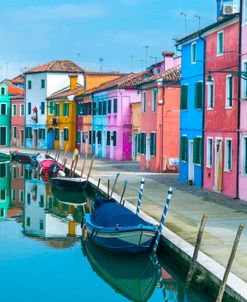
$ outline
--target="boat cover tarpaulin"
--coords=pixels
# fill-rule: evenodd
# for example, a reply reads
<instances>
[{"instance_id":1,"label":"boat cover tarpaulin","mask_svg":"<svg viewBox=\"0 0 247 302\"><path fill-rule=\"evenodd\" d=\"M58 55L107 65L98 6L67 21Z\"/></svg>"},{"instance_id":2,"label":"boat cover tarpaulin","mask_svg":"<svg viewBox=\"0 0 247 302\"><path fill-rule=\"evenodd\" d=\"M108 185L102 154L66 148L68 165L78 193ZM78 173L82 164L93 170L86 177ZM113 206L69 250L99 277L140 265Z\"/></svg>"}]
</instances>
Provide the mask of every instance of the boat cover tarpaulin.
<instances>
[{"instance_id":1,"label":"boat cover tarpaulin","mask_svg":"<svg viewBox=\"0 0 247 302\"><path fill-rule=\"evenodd\" d=\"M117 225L120 227L130 227L142 225L145 226L150 226L150 224L132 212L128 209L118 204L112 203L108 203L101 205L98 209L94 211L91 217L91 222L96 225L102 227L116 227Z\"/></svg>"}]
</instances>

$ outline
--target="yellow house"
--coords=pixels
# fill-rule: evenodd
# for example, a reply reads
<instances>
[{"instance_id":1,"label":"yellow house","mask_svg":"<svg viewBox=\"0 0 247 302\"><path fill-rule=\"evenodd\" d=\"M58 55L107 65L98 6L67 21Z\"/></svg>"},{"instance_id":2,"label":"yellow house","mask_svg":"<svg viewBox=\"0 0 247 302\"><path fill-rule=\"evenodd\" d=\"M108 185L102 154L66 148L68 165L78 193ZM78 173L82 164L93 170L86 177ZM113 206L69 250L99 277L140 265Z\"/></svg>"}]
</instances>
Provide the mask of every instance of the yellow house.
<instances>
[{"instance_id":1,"label":"yellow house","mask_svg":"<svg viewBox=\"0 0 247 302\"><path fill-rule=\"evenodd\" d=\"M132 133L132 160L140 162L140 156L138 153L138 133L142 132L141 131L141 102L139 101L135 103L132 103L131 106L131 115Z\"/></svg>"}]
</instances>

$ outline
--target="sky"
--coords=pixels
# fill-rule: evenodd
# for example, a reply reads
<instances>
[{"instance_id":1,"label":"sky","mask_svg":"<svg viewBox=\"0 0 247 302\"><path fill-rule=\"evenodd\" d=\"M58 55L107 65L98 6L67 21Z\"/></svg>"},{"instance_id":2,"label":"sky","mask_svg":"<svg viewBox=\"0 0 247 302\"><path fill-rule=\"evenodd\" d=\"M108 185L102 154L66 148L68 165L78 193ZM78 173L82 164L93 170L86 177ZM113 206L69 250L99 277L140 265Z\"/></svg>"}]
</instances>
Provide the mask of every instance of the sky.
<instances>
[{"instance_id":1,"label":"sky","mask_svg":"<svg viewBox=\"0 0 247 302\"><path fill-rule=\"evenodd\" d=\"M1 38L0 49L0 78L10 78L18 74L23 70L57 59L71 59L85 69L96 71L100 70L100 58L103 58L102 65L103 71L119 71L126 72L143 70L146 64L146 50L144 46L148 46L147 51L148 66L162 59L161 51L176 51L174 39L186 36L185 17L180 12L186 13L187 33L190 33L198 29L200 15L202 27L216 20L216 0L178 0L174 1L168 0L79 0L0 0L0 34Z\"/></svg>"}]
</instances>

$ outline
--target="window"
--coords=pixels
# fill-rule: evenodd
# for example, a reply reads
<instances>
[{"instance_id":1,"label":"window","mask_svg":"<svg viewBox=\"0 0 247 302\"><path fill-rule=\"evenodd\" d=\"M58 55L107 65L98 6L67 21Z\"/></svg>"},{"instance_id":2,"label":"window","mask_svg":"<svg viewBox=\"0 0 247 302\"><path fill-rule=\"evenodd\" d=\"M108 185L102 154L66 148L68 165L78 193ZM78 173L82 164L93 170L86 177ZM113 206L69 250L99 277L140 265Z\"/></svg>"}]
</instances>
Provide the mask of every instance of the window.
<instances>
[{"instance_id":1,"label":"window","mask_svg":"<svg viewBox=\"0 0 247 302\"><path fill-rule=\"evenodd\" d=\"M24 191L23 190L19 190L19 198L22 203L24 200Z\"/></svg>"},{"instance_id":2,"label":"window","mask_svg":"<svg viewBox=\"0 0 247 302\"><path fill-rule=\"evenodd\" d=\"M27 204L30 205L31 203L31 194L29 193L27 193Z\"/></svg>"},{"instance_id":3,"label":"window","mask_svg":"<svg viewBox=\"0 0 247 302\"><path fill-rule=\"evenodd\" d=\"M5 178L6 176L6 171L7 165L5 163L1 163L3 164L0 164L0 178Z\"/></svg>"},{"instance_id":4,"label":"window","mask_svg":"<svg viewBox=\"0 0 247 302\"><path fill-rule=\"evenodd\" d=\"M69 132L68 128L64 128L64 141L69 141Z\"/></svg>"},{"instance_id":5,"label":"window","mask_svg":"<svg viewBox=\"0 0 247 302\"><path fill-rule=\"evenodd\" d=\"M69 103L63 103L63 116L68 117L69 115Z\"/></svg>"},{"instance_id":6,"label":"window","mask_svg":"<svg viewBox=\"0 0 247 302\"><path fill-rule=\"evenodd\" d=\"M208 101L207 108L213 108L214 106L214 81L210 82L208 84Z\"/></svg>"},{"instance_id":7,"label":"window","mask_svg":"<svg viewBox=\"0 0 247 302\"><path fill-rule=\"evenodd\" d=\"M243 166L242 171L244 172L241 172L245 175L247 175L247 137L243 137L243 164L242 162Z\"/></svg>"},{"instance_id":8,"label":"window","mask_svg":"<svg viewBox=\"0 0 247 302\"><path fill-rule=\"evenodd\" d=\"M107 101L103 101L103 115L106 115L107 113Z\"/></svg>"},{"instance_id":9,"label":"window","mask_svg":"<svg viewBox=\"0 0 247 302\"><path fill-rule=\"evenodd\" d=\"M146 154L146 133L141 133L140 138L140 153L142 154Z\"/></svg>"},{"instance_id":10,"label":"window","mask_svg":"<svg viewBox=\"0 0 247 302\"><path fill-rule=\"evenodd\" d=\"M196 164L202 164L202 138L200 137L196 137L195 139L194 137L193 150L194 148L193 153L193 163Z\"/></svg>"},{"instance_id":11,"label":"window","mask_svg":"<svg viewBox=\"0 0 247 302\"><path fill-rule=\"evenodd\" d=\"M16 199L16 190L14 189L12 189L12 200L15 201Z\"/></svg>"},{"instance_id":12,"label":"window","mask_svg":"<svg viewBox=\"0 0 247 302\"><path fill-rule=\"evenodd\" d=\"M30 127L26 127L26 133L25 131L26 135L27 140L28 139L32 139L32 128Z\"/></svg>"},{"instance_id":13,"label":"window","mask_svg":"<svg viewBox=\"0 0 247 302\"><path fill-rule=\"evenodd\" d=\"M14 104L12 106L12 115L15 116L17 115L17 106L18 105Z\"/></svg>"},{"instance_id":14,"label":"window","mask_svg":"<svg viewBox=\"0 0 247 302\"><path fill-rule=\"evenodd\" d=\"M203 86L202 82L199 82L195 84L195 95L194 104L196 109L202 109L203 97Z\"/></svg>"},{"instance_id":15,"label":"window","mask_svg":"<svg viewBox=\"0 0 247 302\"><path fill-rule=\"evenodd\" d=\"M43 115L45 114L45 102L41 102L40 108L42 116Z\"/></svg>"},{"instance_id":16,"label":"window","mask_svg":"<svg viewBox=\"0 0 247 302\"><path fill-rule=\"evenodd\" d=\"M17 127L15 126L13 126L12 138L15 139L16 139L17 135Z\"/></svg>"},{"instance_id":17,"label":"window","mask_svg":"<svg viewBox=\"0 0 247 302\"><path fill-rule=\"evenodd\" d=\"M54 113L54 106L53 101L49 101L48 104L49 111L48 112L49 115L53 115Z\"/></svg>"},{"instance_id":18,"label":"window","mask_svg":"<svg viewBox=\"0 0 247 302\"><path fill-rule=\"evenodd\" d=\"M225 142L225 171L231 171L232 169L232 140L230 139L226 139Z\"/></svg>"},{"instance_id":19,"label":"window","mask_svg":"<svg viewBox=\"0 0 247 302\"><path fill-rule=\"evenodd\" d=\"M113 101L113 113L117 113L118 111L118 100L115 98Z\"/></svg>"},{"instance_id":20,"label":"window","mask_svg":"<svg viewBox=\"0 0 247 302\"><path fill-rule=\"evenodd\" d=\"M218 31L217 38L217 55L222 55L224 51L224 35L223 31L219 32Z\"/></svg>"},{"instance_id":21,"label":"window","mask_svg":"<svg viewBox=\"0 0 247 302\"><path fill-rule=\"evenodd\" d=\"M187 136L182 136L180 139L180 157L182 161L187 161L188 157L188 140Z\"/></svg>"},{"instance_id":22,"label":"window","mask_svg":"<svg viewBox=\"0 0 247 302\"><path fill-rule=\"evenodd\" d=\"M41 140L45 140L45 129L38 129L38 138Z\"/></svg>"},{"instance_id":23,"label":"window","mask_svg":"<svg viewBox=\"0 0 247 302\"><path fill-rule=\"evenodd\" d=\"M157 90L156 89L152 91L152 112L155 112L156 111L157 97Z\"/></svg>"},{"instance_id":24,"label":"window","mask_svg":"<svg viewBox=\"0 0 247 302\"><path fill-rule=\"evenodd\" d=\"M55 128L55 140L59 140L59 128Z\"/></svg>"},{"instance_id":25,"label":"window","mask_svg":"<svg viewBox=\"0 0 247 302\"><path fill-rule=\"evenodd\" d=\"M0 191L0 200L5 200L6 196L6 190L2 189Z\"/></svg>"},{"instance_id":26,"label":"window","mask_svg":"<svg viewBox=\"0 0 247 302\"><path fill-rule=\"evenodd\" d=\"M96 140L96 132L97 131L93 130L92 135L92 143L95 144Z\"/></svg>"},{"instance_id":27,"label":"window","mask_svg":"<svg viewBox=\"0 0 247 302\"><path fill-rule=\"evenodd\" d=\"M146 112L146 92L143 92L142 95L142 112Z\"/></svg>"},{"instance_id":28,"label":"window","mask_svg":"<svg viewBox=\"0 0 247 302\"><path fill-rule=\"evenodd\" d=\"M21 104L20 107L20 116L24 116L25 112L25 109L24 104Z\"/></svg>"},{"instance_id":29,"label":"window","mask_svg":"<svg viewBox=\"0 0 247 302\"><path fill-rule=\"evenodd\" d=\"M226 108L231 108L233 105L233 79L232 75L228 75L226 78Z\"/></svg>"},{"instance_id":30,"label":"window","mask_svg":"<svg viewBox=\"0 0 247 302\"><path fill-rule=\"evenodd\" d=\"M98 144L101 145L102 143L102 132L101 131L97 131Z\"/></svg>"},{"instance_id":31,"label":"window","mask_svg":"<svg viewBox=\"0 0 247 302\"><path fill-rule=\"evenodd\" d=\"M247 99L247 62L244 62L243 69L244 72L246 72L245 75L246 79L243 79L243 86L242 84L243 89L242 94L242 98ZM246 4L247 2L247 0L246 0Z\"/></svg>"},{"instance_id":32,"label":"window","mask_svg":"<svg viewBox=\"0 0 247 302\"><path fill-rule=\"evenodd\" d=\"M26 223L28 227L29 225L30 227L30 217L27 217Z\"/></svg>"},{"instance_id":33,"label":"window","mask_svg":"<svg viewBox=\"0 0 247 302\"><path fill-rule=\"evenodd\" d=\"M156 133L153 133L153 131L150 135L150 155L152 156L156 156Z\"/></svg>"},{"instance_id":34,"label":"window","mask_svg":"<svg viewBox=\"0 0 247 302\"><path fill-rule=\"evenodd\" d=\"M191 61L192 63L196 63L196 42L195 42L191 44Z\"/></svg>"},{"instance_id":35,"label":"window","mask_svg":"<svg viewBox=\"0 0 247 302\"><path fill-rule=\"evenodd\" d=\"M28 89L30 90L32 88L32 84L31 80L28 80Z\"/></svg>"},{"instance_id":36,"label":"window","mask_svg":"<svg viewBox=\"0 0 247 302\"><path fill-rule=\"evenodd\" d=\"M81 132L79 131L77 131L76 140L77 144L80 144L81 142Z\"/></svg>"},{"instance_id":37,"label":"window","mask_svg":"<svg viewBox=\"0 0 247 302\"><path fill-rule=\"evenodd\" d=\"M181 86L181 90L180 94L181 92L180 101L180 106L181 110L186 110L188 106L188 85L183 85Z\"/></svg>"},{"instance_id":38,"label":"window","mask_svg":"<svg viewBox=\"0 0 247 302\"><path fill-rule=\"evenodd\" d=\"M141 154L141 133L138 133L137 136L137 153L140 154Z\"/></svg>"},{"instance_id":39,"label":"window","mask_svg":"<svg viewBox=\"0 0 247 302\"><path fill-rule=\"evenodd\" d=\"M41 79L41 89L45 88L45 79Z\"/></svg>"},{"instance_id":40,"label":"window","mask_svg":"<svg viewBox=\"0 0 247 302\"><path fill-rule=\"evenodd\" d=\"M210 136L210 139L208 136L207 141L207 167L209 168L213 166L213 140Z\"/></svg>"},{"instance_id":41,"label":"window","mask_svg":"<svg viewBox=\"0 0 247 302\"><path fill-rule=\"evenodd\" d=\"M5 215L5 209L0 209L0 217L4 217Z\"/></svg>"},{"instance_id":42,"label":"window","mask_svg":"<svg viewBox=\"0 0 247 302\"><path fill-rule=\"evenodd\" d=\"M0 105L0 114L3 115L7 115L7 104L3 103L1 104Z\"/></svg>"},{"instance_id":43,"label":"window","mask_svg":"<svg viewBox=\"0 0 247 302\"><path fill-rule=\"evenodd\" d=\"M77 103L77 115L82 115L83 113L83 104L81 103Z\"/></svg>"},{"instance_id":44,"label":"window","mask_svg":"<svg viewBox=\"0 0 247 302\"><path fill-rule=\"evenodd\" d=\"M59 103L56 103L55 106L55 116L58 117L59 117L60 113L60 108Z\"/></svg>"},{"instance_id":45,"label":"window","mask_svg":"<svg viewBox=\"0 0 247 302\"><path fill-rule=\"evenodd\" d=\"M93 144L92 143L92 131L90 129L89 134L89 145Z\"/></svg>"},{"instance_id":46,"label":"window","mask_svg":"<svg viewBox=\"0 0 247 302\"><path fill-rule=\"evenodd\" d=\"M43 208L44 206L44 196L42 195L40 195L39 207Z\"/></svg>"},{"instance_id":47,"label":"window","mask_svg":"<svg viewBox=\"0 0 247 302\"><path fill-rule=\"evenodd\" d=\"M117 132L115 131L113 131L112 134L113 146L116 147L117 143Z\"/></svg>"},{"instance_id":48,"label":"window","mask_svg":"<svg viewBox=\"0 0 247 302\"><path fill-rule=\"evenodd\" d=\"M99 107L98 112L99 115L102 115L102 102L101 100L98 104Z\"/></svg>"},{"instance_id":49,"label":"window","mask_svg":"<svg viewBox=\"0 0 247 302\"><path fill-rule=\"evenodd\" d=\"M44 228L44 221L42 220L40 220L40 222L39 226L40 230L43 230Z\"/></svg>"},{"instance_id":50,"label":"window","mask_svg":"<svg viewBox=\"0 0 247 302\"><path fill-rule=\"evenodd\" d=\"M95 115L97 114L97 103L95 102L93 102L93 110L92 114Z\"/></svg>"},{"instance_id":51,"label":"window","mask_svg":"<svg viewBox=\"0 0 247 302\"><path fill-rule=\"evenodd\" d=\"M6 90L5 87L1 87L1 95L5 95L6 94Z\"/></svg>"},{"instance_id":52,"label":"window","mask_svg":"<svg viewBox=\"0 0 247 302\"><path fill-rule=\"evenodd\" d=\"M110 131L107 131L107 146L110 146L110 135L111 137Z\"/></svg>"},{"instance_id":53,"label":"window","mask_svg":"<svg viewBox=\"0 0 247 302\"><path fill-rule=\"evenodd\" d=\"M111 109L111 100L108 100L108 114L111 114L112 110Z\"/></svg>"},{"instance_id":54,"label":"window","mask_svg":"<svg viewBox=\"0 0 247 302\"><path fill-rule=\"evenodd\" d=\"M31 103L29 101L28 106L28 115L32 114L31 113Z\"/></svg>"},{"instance_id":55,"label":"window","mask_svg":"<svg viewBox=\"0 0 247 302\"><path fill-rule=\"evenodd\" d=\"M13 177L11 178L16 179L17 173L17 168L15 167L13 167Z\"/></svg>"}]
</instances>

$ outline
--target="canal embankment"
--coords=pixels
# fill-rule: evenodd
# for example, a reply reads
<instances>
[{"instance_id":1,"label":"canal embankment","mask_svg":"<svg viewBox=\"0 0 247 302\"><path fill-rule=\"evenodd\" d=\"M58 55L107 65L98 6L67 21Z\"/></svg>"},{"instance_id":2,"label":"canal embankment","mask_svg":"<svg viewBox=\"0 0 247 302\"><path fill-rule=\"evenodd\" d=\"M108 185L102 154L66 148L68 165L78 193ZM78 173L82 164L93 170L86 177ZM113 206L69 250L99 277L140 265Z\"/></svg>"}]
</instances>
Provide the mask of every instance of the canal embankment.
<instances>
[{"instance_id":1,"label":"canal embankment","mask_svg":"<svg viewBox=\"0 0 247 302\"><path fill-rule=\"evenodd\" d=\"M96 188L98 183L98 179L101 178L101 182L100 189L107 194L107 180L109 179L112 184L117 172L121 173L115 189L115 193L114 197L118 198L122 191L124 179L128 179L128 186L125 194L126 206L134 209L136 204L141 177L145 177L146 181L144 191L142 207L142 214L145 218L154 223L159 221L163 208L168 188L171 185L174 189L174 193L164 230L162 241L168 258L170 254L171 259L177 263L185 273L188 269L193 253L196 237L202 214L208 214L208 219L198 260L198 267L195 277L194 284L207 290L217 292L221 280L229 257L236 232L240 223L246 223L247 219L247 205L243 202L225 197L221 195L188 186L179 182L177 175L167 174L153 174L140 171L137 163L127 162L122 162L118 163L109 161L95 159L90 181ZM226 294L231 297L236 301L247 301L247 235L245 230L241 239L235 260L227 283ZM79 160L77 171L78 175L82 167L82 160ZM70 166L72 154L68 154L68 158L67 165ZM89 165L89 160L86 166L85 173L87 173Z\"/></svg>"}]
</instances>

